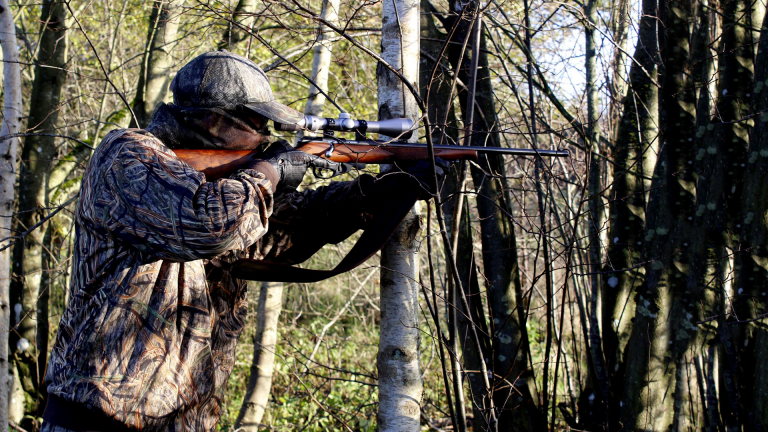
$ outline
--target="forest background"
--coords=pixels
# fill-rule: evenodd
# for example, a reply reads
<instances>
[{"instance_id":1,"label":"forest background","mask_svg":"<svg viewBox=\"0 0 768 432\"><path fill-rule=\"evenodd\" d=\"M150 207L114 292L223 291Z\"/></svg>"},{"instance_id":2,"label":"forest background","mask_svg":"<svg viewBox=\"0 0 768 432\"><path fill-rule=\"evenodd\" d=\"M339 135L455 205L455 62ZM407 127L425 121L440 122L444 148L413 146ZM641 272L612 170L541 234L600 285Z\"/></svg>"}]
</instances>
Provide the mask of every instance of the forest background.
<instances>
[{"instance_id":1,"label":"forest background","mask_svg":"<svg viewBox=\"0 0 768 432\"><path fill-rule=\"evenodd\" d=\"M156 103L172 99L167 87L176 70L198 54L222 48L250 57L267 72L277 99L309 114L337 117L339 109L365 119L405 116L417 119L422 142L570 150L570 159L491 158L455 165L442 192L415 210L391 247L354 271L317 284L250 283L251 313L227 390L219 430L500 430L768 431L768 375L760 370L768 351L768 188L768 42L764 0L521 1L403 0L161 0L43 1L0 0L0 37L4 64L3 121L0 142L0 301L0 422L15 430L37 431L46 395L40 384L59 319L67 303L75 207L83 168L104 134L116 128L146 126ZM352 241L324 248L307 265L330 269L351 246ZM323 182L308 176L307 188Z\"/></svg>"}]
</instances>

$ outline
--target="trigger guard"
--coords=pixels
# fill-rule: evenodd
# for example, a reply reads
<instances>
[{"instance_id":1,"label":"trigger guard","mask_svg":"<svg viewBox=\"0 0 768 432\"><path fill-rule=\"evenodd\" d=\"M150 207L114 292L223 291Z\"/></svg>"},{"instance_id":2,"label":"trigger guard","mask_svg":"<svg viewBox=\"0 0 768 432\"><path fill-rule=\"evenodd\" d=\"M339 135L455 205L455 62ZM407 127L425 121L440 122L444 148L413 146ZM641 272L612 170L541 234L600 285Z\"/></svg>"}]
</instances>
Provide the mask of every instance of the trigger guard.
<instances>
[{"instance_id":1,"label":"trigger guard","mask_svg":"<svg viewBox=\"0 0 768 432\"><path fill-rule=\"evenodd\" d=\"M330 175L330 176L322 174L324 169L328 169L327 168L317 167L318 166L313 166L312 168L313 174L316 178L321 179L329 179L334 177L339 174L336 170L333 170L333 174Z\"/></svg>"}]
</instances>

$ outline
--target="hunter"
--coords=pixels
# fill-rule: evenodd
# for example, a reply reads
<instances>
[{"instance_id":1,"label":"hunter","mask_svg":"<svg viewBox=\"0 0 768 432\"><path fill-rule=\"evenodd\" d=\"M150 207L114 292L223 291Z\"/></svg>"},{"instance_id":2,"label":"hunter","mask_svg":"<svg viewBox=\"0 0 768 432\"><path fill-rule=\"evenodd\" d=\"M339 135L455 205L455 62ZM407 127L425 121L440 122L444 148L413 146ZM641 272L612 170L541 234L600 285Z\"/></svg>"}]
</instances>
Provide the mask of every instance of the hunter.
<instances>
[{"instance_id":1,"label":"hunter","mask_svg":"<svg viewBox=\"0 0 768 432\"><path fill-rule=\"evenodd\" d=\"M44 380L48 395L42 432L96 431L213 431L221 415L223 395L235 361L235 347L246 320L248 306L245 281L231 277L225 264L244 257L287 263L303 262L324 245L342 241L367 224L374 207L383 205L401 190L422 186L419 169L408 175L369 176L364 174L352 181L335 183L312 190L295 192L306 171L305 155L283 141L269 143L268 121L296 125L304 115L275 101L266 74L249 59L223 51L202 54L183 67L172 81L173 104L159 104L147 129L121 129L110 132L97 148L86 169L77 206L70 301L62 317ZM263 158L226 178L211 182L173 154L172 149L263 149Z\"/></svg>"}]
</instances>

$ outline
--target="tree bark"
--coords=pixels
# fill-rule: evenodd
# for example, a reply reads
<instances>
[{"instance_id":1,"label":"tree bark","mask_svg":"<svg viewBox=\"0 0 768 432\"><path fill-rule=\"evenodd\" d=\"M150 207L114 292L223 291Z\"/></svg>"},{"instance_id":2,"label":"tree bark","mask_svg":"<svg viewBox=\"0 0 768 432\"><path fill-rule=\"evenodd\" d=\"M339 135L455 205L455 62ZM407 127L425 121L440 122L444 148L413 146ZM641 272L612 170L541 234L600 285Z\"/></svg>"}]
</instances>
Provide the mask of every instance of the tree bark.
<instances>
[{"instance_id":1,"label":"tree bark","mask_svg":"<svg viewBox=\"0 0 768 432\"><path fill-rule=\"evenodd\" d=\"M609 86L610 96L610 113L609 124L612 129L611 137L613 141L616 141L618 133L618 128L623 110L623 100L628 88L628 77L625 70L629 66L628 61L628 38L630 19L630 13L631 9L629 0L620 0L613 3L610 25L612 37L615 43L611 78Z\"/></svg>"},{"instance_id":2,"label":"tree bark","mask_svg":"<svg viewBox=\"0 0 768 432\"><path fill-rule=\"evenodd\" d=\"M268 404L274 370L275 352L277 341L277 326L282 307L283 282L263 282L259 292L257 319L257 326L253 341L254 345L254 352L250 370L249 380L241 409L235 424L236 429L246 432L257 432Z\"/></svg>"},{"instance_id":3,"label":"tree bark","mask_svg":"<svg viewBox=\"0 0 768 432\"><path fill-rule=\"evenodd\" d=\"M422 395L419 355L418 294L418 269L417 238L421 229L418 203L401 224L381 252L380 298L381 312L379 351L377 358L379 378L379 404L377 416L378 430L384 432L396 431L405 432L420 430L420 407ZM419 0L394 0L383 3L382 24L381 58L413 83L418 82L420 22ZM419 116L416 101L399 78L380 63L377 68L379 120L401 117L417 120ZM414 133L413 142L418 137Z\"/></svg>"},{"instance_id":4,"label":"tree bark","mask_svg":"<svg viewBox=\"0 0 768 432\"><path fill-rule=\"evenodd\" d=\"M0 129L0 138L19 133L23 114L22 107L22 88L19 58L15 27L12 14L7 0L0 0L0 47L2 48L3 60L4 96L2 125ZM18 138L0 140L0 238L6 238L12 234L11 225L14 208L14 185L16 178L16 162L18 143ZM14 381L9 379L9 349L8 339L9 331L0 331L0 429L8 431L9 419L9 384ZM0 329L9 329L10 317L9 285L11 277L10 248L0 252ZM0 247L8 247L8 241L0 241Z\"/></svg>"},{"instance_id":5,"label":"tree bark","mask_svg":"<svg viewBox=\"0 0 768 432\"><path fill-rule=\"evenodd\" d=\"M170 54L176 43L180 13L179 9L183 4L185 0L162 0L153 5L149 20L146 48L137 86L137 91L133 104L133 109L138 125L132 119L130 127L146 127L151 119L152 114L157 104L163 101L168 91L170 74L173 63L173 59Z\"/></svg>"},{"instance_id":6,"label":"tree bark","mask_svg":"<svg viewBox=\"0 0 768 432\"><path fill-rule=\"evenodd\" d=\"M274 365L274 347L277 342L277 328L281 307L280 300L284 284L275 282L264 282L260 292L257 331L254 344L255 348L246 395L235 425L245 432L256 432L267 406L273 377ZM330 59L332 43L326 40L330 35L325 26L321 25L320 41L314 52L313 68L311 78L323 91L327 91L327 79L330 67ZM310 86L310 92L305 111L307 115L322 115L325 98L314 86ZM338 12L339 0L324 0L322 16L331 22L335 22ZM224 38L231 50L234 44L244 39L244 32L240 31L237 26L231 26ZM236 19L252 12L255 7L255 2L248 0L241 0L238 4L235 15ZM272 290L269 294L265 294L268 290ZM269 345L273 349L266 349Z\"/></svg>"},{"instance_id":7,"label":"tree bark","mask_svg":"<svg viewBox=\"0 0 768 432\"><path fill-rule=\"evenodd\" d=\"M11 283L11 303L21 305L20 321L12 322L16 329L10 336L10 347L14 349L13 362L18 371L25 396L25 412L38 416L44 405L40 387L46 365L38 363L38 352L44 348L37 346L37 331L48 332L47 328L37 328L36 323L43 257L42 244L45 229L37 229L13 246L14 277ZM44 0L41 15L42 28L31 98L30 112L27 125L30 132L55 134L59 115L61 92L67 78L65 70L68 46L66 5L60 0ZM18 193L19 211L16 221L16 232L23 232L31 228L45 216L49 202L47 194L47 185L53 161L57 154L55 138L50 136L32 135L26 137L22 151L22 160Z\"/></svg>"}]
</instances>

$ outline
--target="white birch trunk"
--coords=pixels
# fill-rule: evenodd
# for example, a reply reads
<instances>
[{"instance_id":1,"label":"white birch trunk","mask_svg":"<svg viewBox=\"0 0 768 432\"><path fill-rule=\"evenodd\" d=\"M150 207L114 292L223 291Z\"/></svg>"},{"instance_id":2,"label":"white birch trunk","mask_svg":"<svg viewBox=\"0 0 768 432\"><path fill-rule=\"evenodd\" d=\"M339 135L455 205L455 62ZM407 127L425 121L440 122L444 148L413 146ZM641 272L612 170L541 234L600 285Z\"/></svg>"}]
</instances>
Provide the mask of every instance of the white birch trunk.
<instances>
[{"instance_id":1,"label":"white birch trunk","mask_svg":"<svg viewBox=\"0 0 768 432\"><path fill-rule=\"evenodd\" d=\"M334 32L324 25L320 25L320 32L314 52L312 71L311 77L316 85L310 85L310 90L304 112L306 115L322 116L324 104L326 100L325 96L317 88L327 92L328 88L328 79L330 67ZM337 23L340 0L324 0L321 15L323 19L333 24Z\"/></svg>"},{"instance_id":2,"label":"white birch trunk","mask_svg":"<svg viewBox=\"0 0 768 432\"><path fill-rule=\"evenodd\" d=\"M323 116L323 109L326 98L318 89L328 92L328 78L330 69L334 32L326 26L321 24L320 31L314 53L311 78L316 85L310 84L309 94L304 112L304 115ZM321 15L324 19L333 24L337 23L340 0L324 0ZM305 136L304 131L299 131L296 135L296 144ZM309 135L313 136L316 135L310 132Z\"/></svg>"},{"instance_id":3,"label":"white birch trunk","mask_svg":"<svg viewBox=\"0 0 768 432\"><path fill-rule=\"evenodd\" d=\"M278 321L282 306L283 282L264 282L260 288L258 304L257 321L257 329L254 338L254 352L246 394L236 422L236 430L243 432L257 432L267 406L273 378Z\"/></svg>"},{"instance_id":4,"label":"white birch trunk","mask_svg":"<svg viewBox=\"0 0 768 432\"><path fill-rule=\"evenodd\" d=\"M379 431L415 432L420 430L420 405L422 394L419 359L418 302L418 260L415 241L420 230L420 219L417 204L382 250L381 263L381 322L379 348L377 362L379 377L379 406L377 418ZM420 13L419 0L395 0L383 2L382 25L381 57L412 83L418 84ZM415 120L419 116L415 100L400 79L380 64L377 71L379 107L379 118L409 117Z\"/></svg>"},{"instance_id":5,"label":"white birch trunk","mask_svg":"<svg viewBox=\"0 0 768 432\"><path fill-rule=\"evenodd\" d=\"M22 103L20 67L14 21L7 0L0 0L0 44L3 54L4 100L2 124L0 137L19 133L22 115ZM8 430L9 385L8 372L9 368L8 354L9 317L10 247L0 252L0 430ZM16 161L19 138L0 140L0 240L11 235L11 224L14 207L14 185L16 177ZM7 247L9 241L0 241L0 247Z\"/></svg>"}]
</instances>

